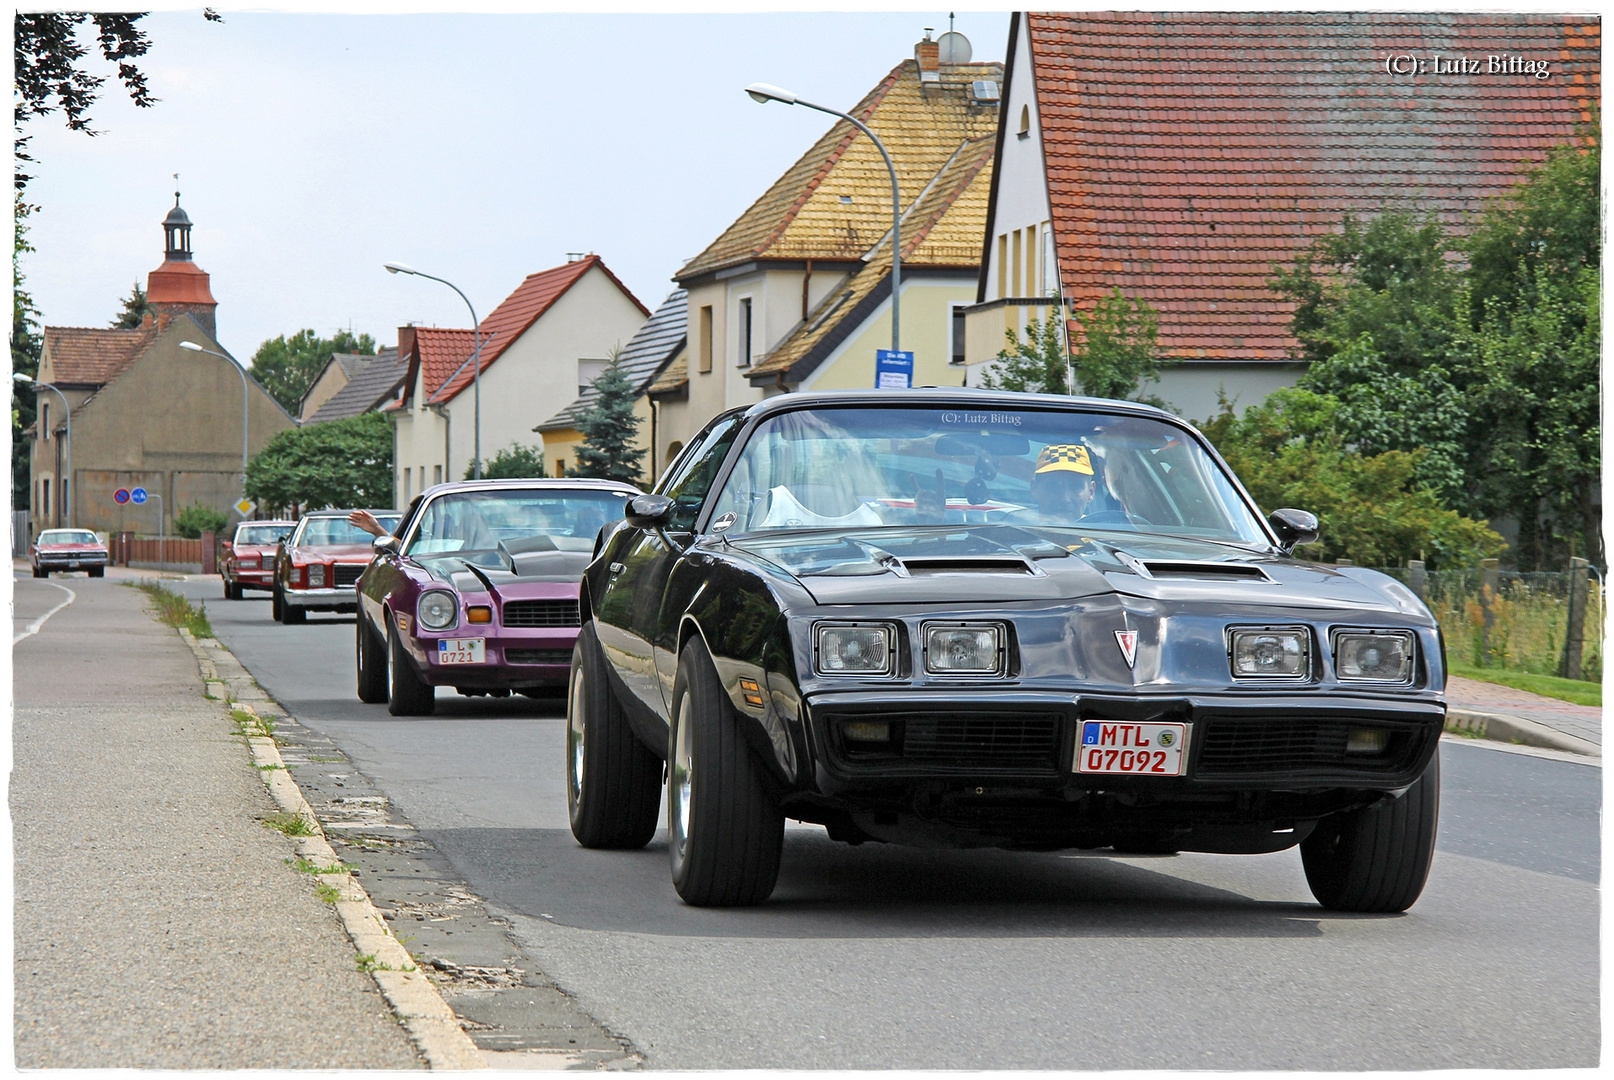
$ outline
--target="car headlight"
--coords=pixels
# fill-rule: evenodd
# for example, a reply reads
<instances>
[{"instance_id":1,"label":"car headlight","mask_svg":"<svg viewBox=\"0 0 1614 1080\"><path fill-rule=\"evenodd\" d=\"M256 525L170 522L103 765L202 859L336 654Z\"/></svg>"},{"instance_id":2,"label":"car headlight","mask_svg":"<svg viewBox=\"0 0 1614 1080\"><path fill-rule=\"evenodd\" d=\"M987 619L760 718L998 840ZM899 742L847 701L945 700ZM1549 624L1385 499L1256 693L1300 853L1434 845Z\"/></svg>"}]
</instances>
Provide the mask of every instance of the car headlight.
<instances>
[{"instance_id":1,"label":"car headlight","mask_svg":"<svg viewBox=\"0 0 1614 1080\"><path fill-rule=\"evenodd\" d=\"M324 564L310 564L308 567L308 583L310 588L322 588L325 584L325 568Z\"/></svg>"},{"instance_id":2,"label":"car headlight","mask_svg":"<svg viewBox=\"0 0 1614 1080\"><path fill-rule=\"evenodd\" d=\"M454 625L457 621L458 605L453 595L442 591L431 591L422 595L417 605L417 617L420 625L431 630L442 630Z\"/></svg>"},{"instance_id":3,"label":"car headlight","mask_svg":"<svg viewBox=\"0 0 1614 1080\"><path fill-rule=\"evenodd\" d=\"M816 630L815 669L819 674L877 676L889 675L894 671L895 627L889 624L830 624L818 626Z\"/></svg>"},{"instance_id":4,"label":"car headlight","mask_svg":"<svg viewBox=\"0 0 1614 1080\"><path fill-rule=\"evenodd\" d=\"M925 667L928 673L940 675L996 675L1004 670L1004 629L1001 624L952 625L929 624L923 628Z\"/></svg>"},{"instance_id":5,"label":"car headlight","mask_svg":"<svg viewBox=\"0 0 1614 1080\"><path fill-rule=\"evenodd\" d=\"M1389 683L1410 683L1413 673L1414 648L1413 635L1406 631L1346 631L1335 634L1335 667L1337 677L1343 681L1367 681Z\"/></svg>"},{"instance_id":6,"label":"car headlight","mask_svg":"<svg viewBox=\"0 0 1614 1080\"><path fill-rule=\"evenodd\" d=\"M1231 632L1230 655L1233 676L1241 678L1302 678L1310 673L1310 633L1305 627L1257 628L1235 629Z\"/></svg>"}]
</instances>

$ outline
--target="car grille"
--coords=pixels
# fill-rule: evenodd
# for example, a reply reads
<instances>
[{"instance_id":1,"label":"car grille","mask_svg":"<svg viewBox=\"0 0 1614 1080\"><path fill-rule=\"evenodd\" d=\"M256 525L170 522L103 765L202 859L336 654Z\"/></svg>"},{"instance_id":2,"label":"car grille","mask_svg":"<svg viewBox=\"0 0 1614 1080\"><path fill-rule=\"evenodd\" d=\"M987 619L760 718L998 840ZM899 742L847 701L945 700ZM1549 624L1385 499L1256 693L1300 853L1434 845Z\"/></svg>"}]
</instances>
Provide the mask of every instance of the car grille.
<instances>
[{"instance_id":1,"label":"car grille","mask_svg":"<svg viewBox=\"0 0 1614 1080\"><path fill-rule=\"evenodd\" d=\"M842 721L871 721L892 723L894 730L890 743L863 743L842 739L837 725L838 749L849 763L901 760L905 763L965 768L1011 769L1043 771L1055 768L1063 720L1058 713L943 712L939 713L880 713L841 717Z\"/></svg>"},{"instance_id":2,"label":"car grille","mask_svg":"<svg viewBox=\"0 0 1614 1080\"><path fill-rule=\"evenodd\" d=\"M543 664L552 665L569 664L572 656L572 649L523 649L505 648L504 653L505 661L510 664Z\"/></svg>"},{"instance_id":3,"label":"car grille","mask_svg":"<svg viewBox=\"0 0 1614 1080\"><path fill-rule=\"evenodd\" d=\"M580 611L578 600L526 600L506 602L503 607L502 620L504 626L519 628L537 628L576 627L580 625Z\"/></svg>"},{"instance_id":4,"label":"car grille","mask_svg":"<svg viewBox=\"0 0 1614 1080\"><path fill-rule=\"evenodd\" d=\"M334 568L334 587L351 587L357 582L365 569L365 565L357 565L337 564Z\"/></svg>"},{"instance_id":5,"label":"car grille","mask_svg":"<svg viewBox=\"0 0 1614 1080\"><path fill-rule=\"evenodd\" d=\"M1337 772L1341 770L1393 773L1407 769L1422 747L1424 734L1412 726L1332 719L1282 719L1236 720L1216 719L1200 722L1196 775L1215 776L1286 772ZM1375 755L1349 754L1345 751L1349 730L1364 727L1386 728L1391 732L1386 748Z\"/></svg>"}]
</instances>

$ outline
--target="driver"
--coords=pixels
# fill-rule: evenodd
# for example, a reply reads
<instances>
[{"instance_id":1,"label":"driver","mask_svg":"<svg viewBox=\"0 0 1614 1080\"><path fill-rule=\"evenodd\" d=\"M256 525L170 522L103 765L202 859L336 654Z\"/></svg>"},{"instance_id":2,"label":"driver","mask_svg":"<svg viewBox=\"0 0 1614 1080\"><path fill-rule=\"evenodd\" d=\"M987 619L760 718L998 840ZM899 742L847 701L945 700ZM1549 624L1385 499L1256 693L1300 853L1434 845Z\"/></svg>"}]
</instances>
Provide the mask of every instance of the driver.
<instances>
[{"instance_id":1,"label":"driver","mask_svg":"<svg viewBox=\"0 0 1614 1080\"><path fill-rule=\"evenodd\" d=\"M1038 516L1044 524L1074 523L1086 510L1095 492L1095 473L1088 448L1079 444L1051 444L1044 447L1037 457L1031 482L1031 494L1037 504Z\"/></svg>"}]
</instances>

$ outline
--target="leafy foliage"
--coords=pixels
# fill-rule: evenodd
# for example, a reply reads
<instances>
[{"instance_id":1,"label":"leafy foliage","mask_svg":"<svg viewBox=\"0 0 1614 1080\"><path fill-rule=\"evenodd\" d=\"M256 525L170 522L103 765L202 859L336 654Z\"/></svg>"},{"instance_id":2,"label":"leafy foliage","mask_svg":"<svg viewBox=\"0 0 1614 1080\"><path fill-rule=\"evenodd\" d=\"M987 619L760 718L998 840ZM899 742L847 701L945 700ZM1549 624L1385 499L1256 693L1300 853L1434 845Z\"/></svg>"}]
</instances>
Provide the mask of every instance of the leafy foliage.
<instances>
[{"instance_id":1,"label":"leafy foliage","mask_svg":"<svg viewBox=\"0 0 1614 1080\"><path fill-rule=\"evenodd\" d=\"M131 294L122 300L122 309L110 325L115 329L136 329L141 326L144 318L148 312L154 313L148 302L146 293L137 280L133 285Z\"/></svg>"},{"instance_id":2,"label":"leafy foliage","mask_svg":"<svg viewBox=\"0 0 1614 1080\"><path fill-rule=\"evenodd\" d=\"M1063 310L1055 307L1044 320L1029 319L1023 336L1011 329L1006 331L1006 347L998 353L996 365L981 376L985 388L1035 393L1070 394L1072 372L1085 394L1096 397L1143 400L1158 404L1158 398L1140 396L1144 385L1159 378L1158 316L1146 301L1128 299L1117 289L1097 302L1091 312L1073 316L1080 333L1070 355L1066 353L1062 326Z\"/></svg>"},{"instance_id":3,"label":"leafy foliage","mask_svg":"<svg viewBox=\"0 0 1614 1080\"><path fill-rule=\"evenodd\" d=\"M381 413L371 412L343 419L300 427L277 434L248 464L245 489L248 496L270 513L297 507L311 509L338 506L378 507L393 504L392 455L392 430L390 420Z\"/></svg>"},{"instance_id":4,"label":"leafy foliage","mask_svg":"<svg viewBox=\"0 0 1614 1080\"><path fill-rule=\"evenodd\" d=\"M1433 567L1473 565L1478 559L1498 555L1505 542L1482 522L1471 520L1442 505L1436 494L1417 480L1421 451L1391 450L1369 456L1349 450L1335 429L1341 404L1329 396L1298 388L1277 391L1262 404L1237 415L1224 400L1222 412L1203 428L1263 510L1294 506L1316 513L1322 526L1320 542L1301 551L1303 556L1329 561L1345 558L1362 565L1402 565L1409 558L1423 559Z\"/></svg>"},{"instance_id":5,"label":"leafy foliage","mask_svg":"<svg viewBox=\"0 0 1614 1080\"><path fill-rule=\"evenodd\" d=\"M173 522L176 533L182 537L189 539L199 539L203 532L211 531L215 533L221 533L229 521L228 515L210 506L197 502L187 506L174 516Z\"/></svg>"},{"instance_id":6,"label":"leafy foliage","mask_svg":"<svg viewBox=\"0 0 1614 1080\"><path fill-rule=\"evenodd\" d=\"M541 446L525 447L513 442L507 447L499 450L493 458L485 460L483 464L483 479L523 479L544 477L544 454ZM466 467L465 480L473 479L474 463Z\"/></svg>"},{"instance_id":7,"label":"leafy foliage","mask_svg":"<svg viewBox=\"0 0 1614 1080\"><path fill-rule=\"evenodd\" d=\"M634 413L635 389L615 359L592 383L598 397L578 416L577 426L585 438L577 450L576 464L567 470L567 476L611 479L636 484L641 481L641 460L647 451L632 445L636 438L640 420Z\"/></svg>"},{"instance_id":8,"label":"leafy foliage","mask_svg":"<svg viewBox=\"0 0 1614 1080\"><path fill-rule=\"evenodd\" d=\"M42 340L38 333L37 310L26 288L20 265L20 255L34 250L27 240L27 219L35 208L24 201L19 191L14 198L14 250L13 255L14 301L10 340L13 374L25 374L32 378L37 375L42 349ZM29 445L23 431L34 423L36 415L36 397L32 388L12 379L12 431L11 480L13 509L25 509L30 505Z\"/></svg>"},{"instance_id":9,"label":"leafy foliage","mask_svg":"<svg viewBox=\"0 0 1614 1080\"><path fill-rule=\"evenodd\" d=\"M288 337L283 335L262 343L252 358L251 373L264 389L290 413L296 416L302 400L325 365L335 353L375 354L377 350L375 340L365 332L355 335L346 330L339 330L330 339L320 338L313 329L303 329Z\"/></svg>"},{"instance_id":10,"label":"leafy foliage","mask_svg":"<svg viewBox=\"0 0 1614 1080\"><path fill-rule=\"evenodd\" d=\"M1063 317L1062 309L1054 308L1044 320L1028 319L1023 337L1011 329L1005 331L1007 346L997 354L996 364L989 367L981 376L981 385L986 388L1031 393L1068 394L1070 390L1067 378L1072 363L1065 350L1060 324Z\"/></svg>"}]
</instances>

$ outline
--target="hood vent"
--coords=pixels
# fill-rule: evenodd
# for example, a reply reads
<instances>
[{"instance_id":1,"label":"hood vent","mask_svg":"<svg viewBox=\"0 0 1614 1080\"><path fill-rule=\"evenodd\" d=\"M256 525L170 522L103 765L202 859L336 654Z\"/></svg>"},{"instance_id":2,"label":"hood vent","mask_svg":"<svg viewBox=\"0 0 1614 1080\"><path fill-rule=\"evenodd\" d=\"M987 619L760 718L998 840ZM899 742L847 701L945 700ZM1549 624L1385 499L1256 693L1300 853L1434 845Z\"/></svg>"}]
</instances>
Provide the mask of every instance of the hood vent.
<instances>
[{"instance_id":1,"label":"hood vent","mask_svg":"<svg viewBox=\"0 0 1614 1080\"><path fill-rule=\"evenodd\" d=\"M1224 580L1235 579L1264 582L1270 582L1271 578L1258 566L1238 563L1174 561L1145 561L1140 564L1148 570L1148 576L1158 579Z\"/></svg>"},{"instance_id":2,"label":"hood vent","mask_svg":"<svg viewBox=\"0 0 1614 1080\"><path fill-rule=\"evenodd\" d=\"M911 575L947 573L999 573L1029 575L1037 572L1024 559L996 557L910 557L902 559L902 564Z\"/></svg>"}]
</instances>

